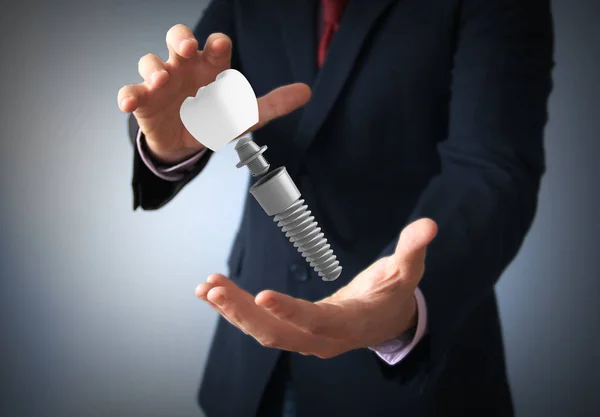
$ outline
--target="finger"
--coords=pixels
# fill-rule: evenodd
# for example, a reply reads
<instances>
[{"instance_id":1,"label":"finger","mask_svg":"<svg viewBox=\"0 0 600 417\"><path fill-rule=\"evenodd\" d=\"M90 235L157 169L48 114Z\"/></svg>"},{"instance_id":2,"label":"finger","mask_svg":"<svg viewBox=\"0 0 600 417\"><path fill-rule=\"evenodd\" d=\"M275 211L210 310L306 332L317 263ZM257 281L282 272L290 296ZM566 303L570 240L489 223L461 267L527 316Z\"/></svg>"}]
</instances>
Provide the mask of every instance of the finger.
<instances>
[{"instance_id":1,"label":"finger","mask_svg":"<svg viewBox=\"0 0 600 417\"><path fill-rule=\"evenodd\" d=\"M416 221L408 225L401 233L395 252L392 256L402 272L403 278L413 278L420 279L423 272L424 264L426 253L426 248L436 236L437 232L437 224L431 219L424 218Z\"/></svg>"},{"instance_id":2,"label":"finger","mask_svg":"<svg viewBox=\"0 0 600 417\"><path fill-rule=\"evenodd\" d=\"M216 310L221 313L221 311L218 306L210 301L207 296L208 292L213 288L220 286L232 288L236 288L235 284L225 276L221 274L212 274L207 278L207 282L201 284L196 287L195 291L195 295L200 298L206 301ZM246 297L249 300L253 299L251 295L243 291L242 290L242 295Z\"/></svg>"},{"instance_id":3,"label":"finger","mask_svg":"<svg viewBox=\"0 0 600 417\"><path fill-rule=\"evenodd\" d=\"M149 53L143 56L138 63L138 71L139 73L147 84L152 87L157 87L164 84L167 80L169 75L166 69L165 64L157 55Z\"/></svg>"},{"instance_id":4,"label":"finger","mask_svg":"<svg viewBox=\"0 0 600 417\"><path fill-rule=\"evenodd\" d=\"M197 286L195 292L196 296L204 300L216 311L231 323L246 334L248 334L248 332L234 321L229 318L217 305L208 299L208 293L212 289L220 286L229 288L233 288L237 287L234 283L222 274L212 274L207 278L207 282ZM242 290L242 295L249 300L251 300L252 296Z\"/></svg>"},{"instance_id":5,"label":"finger","mask_svg":"<svg viewBox=\"0 0 600 417\"><path fill-rule=\"evenodd\" d=\"M222 274L212 274L207 278L207 282L198 285L195 290L195 295L200 298L206 301L217 311L222 314L222 312L218 306L210 301L207 296L209 291L213 288L220 286L233 288L235 285L234 283ZM252 300L252 296L248 293L242 292L243 296L247 296L248 300Z\"/></svg>"},{"instance_id":6,"label":"finger","mask_svg":"<svg viewBox=\"0 0 600 417\"><path fill-rule=\"evenodd\" d=\"M207 295L210 290L211 289L215 287L215 285L208 283L201 283L196 287L195 292L196 297L203 299L208 301L207 296Z\"/></svg>"},{"instance_id":7,"label":"finger","mask_svg":"<svg viewBox=\"0 0 600 417\"><path fill-rule=\"evenodd\" d=\"M230 64L232 51L232 41L227 35L220 33L214 33L208 37L203 50L202 56L216 71L218 73L230 68Z\"/></svg>"},{"instance_id":8,"label":"finger","mask_svg":"<svg viewBox=\"0 0 600 417\"><path fill-rule=\"evenodd\" d=\"M207 292L207 299L220 308L224 317L232 323L255 338L263 346L298 352L316 352L331 351L327 338L314 336L278 319L254 303L250 295L236 286L225 287L221 286L216 286Z\"/></svg>"},{"instance_id":9,"label":"finger","mask_svg":"<svg viewBox=\"0 0 600 417\"><path fill-rule=\"evenodd\" d=\"M277 88L266 95L258 99L259 117L259 122L233 140L238 139L260 128L276 118L283 116L303 106L310 100L311 94L311 89L305 84L297 83Z\"/></svg>"},{"instance_id":10,"label":"finger","mask_svg":"<svg viewBox=\"0 0 600 417\"><path fill-rule=\"evenodd\" d=\"M198 51L198 43L191 29L182 24L177 24L169 29L166 36L166 41L169 52L169 61L174 63L194 57Z\"/></svg>"},{"instance_id":11,"label":"finger","mask_svg":"<svg viewBox=\"0 0 600 417\"><path fill-rule=\"evenodd\" d=\"M346 318L343 309L331 304L323 303L314 303L269 290L267 290L258 294L255 298L255 303L269 311L273 315L281 320L287 321L303 330L316 335L326 335L333 337L343 334L348 330Z\"/></svg>"},{"instance_id":12,"label":"finger","mask_svg":"<svg viewBox=\"0 0 600 417\"><path fill-rule=\"evenodd\" d=\"M214 285L206 283L202 283L197 286L195 290L195 294L198 298L202 299L207 302L207 304L220 314L223 314L219 307L214 304L207 299L207 295L209 291L213 288L214 288Z\"/></svg>"},{"instance_id":13,"label":"finger","mask_svg":"<svg viewBox=\"0 0 600 417\"><path fill-rule=\"evenodd\" d=\"M211 274L207 279L207 283L214 285L222 286L232 288L239 288L234 282L225 276L221 274ZM250 294L246 293L250 298L252 298Z\"/></svg>"},{"instance_id":14,"label":"finger","mask_svg":"<svg viewBox=\"0 0 600 417\"><path fill-rule=\"evenodd\" d=\"M214 287L217 286L233 287L235 284L225 276L221 274L211 274L207 279L206 283L201 284L196 287L195 293L197 297L206 299L206 295L209 290Z\"/></svg>"},{"instance_id":15,"label":"finger","mask_svg":"<svg viewBox=\"0 0 600 417\"><path fill-rule=\"evenodd\" d=\"M218 306L212 302L208 300L207 295L211 289L216 287L216 285L209 283L203 283L199 285L195 289L196 296L206 301L209 306L224 318L239 329L245 334L249 334L246 330L238 326L228 318Z\"/></svg>"},{"instance_id":16,"label":"finger","mask_svg":"<svg viewBox=\"0 0 600 417\"><path fill-rule=\"evenodd\" d=\"M283 116L303 106L310 100L311 94L310 87L302 83L297 83L285 86L276 89L258 99L259 118L259 122L249 130L253 131L263 126L276 118Z\"/></svg>"},{"instance_id":17,"label":"finger","mask_svg":"<svg viewBox=\"0 0 600 417\"><path fill-rule=\"evenodd\" d=\"M130 113L134 111L142 105L143 105L144 100L147 93L147 88L142 84L130 84L132 85L127 85L121 88L118 93L117 100L120 109L124 112Z\"/></svg>"}]
</instances>

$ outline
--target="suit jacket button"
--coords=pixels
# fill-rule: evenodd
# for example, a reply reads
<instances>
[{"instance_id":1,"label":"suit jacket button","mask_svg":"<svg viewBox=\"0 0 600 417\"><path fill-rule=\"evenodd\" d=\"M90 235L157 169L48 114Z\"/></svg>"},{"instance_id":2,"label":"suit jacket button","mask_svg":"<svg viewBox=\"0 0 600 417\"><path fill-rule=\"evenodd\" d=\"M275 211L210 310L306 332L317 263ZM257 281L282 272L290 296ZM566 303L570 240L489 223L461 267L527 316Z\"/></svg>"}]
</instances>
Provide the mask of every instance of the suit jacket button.
<instances>
[{"instance_id":1,"label":"suit jacket button","mask_svg":"<svg viewBox=\"0 0 600 417\"><path fill-rule=\"evenodd\" d=\"M307 267L303 264L293 264L291 265L290 265L288 270L290 278L296 281L300 282L304 282L308 280L310 276L309 272L307 271Z\"/></svg>"}]
</instances>

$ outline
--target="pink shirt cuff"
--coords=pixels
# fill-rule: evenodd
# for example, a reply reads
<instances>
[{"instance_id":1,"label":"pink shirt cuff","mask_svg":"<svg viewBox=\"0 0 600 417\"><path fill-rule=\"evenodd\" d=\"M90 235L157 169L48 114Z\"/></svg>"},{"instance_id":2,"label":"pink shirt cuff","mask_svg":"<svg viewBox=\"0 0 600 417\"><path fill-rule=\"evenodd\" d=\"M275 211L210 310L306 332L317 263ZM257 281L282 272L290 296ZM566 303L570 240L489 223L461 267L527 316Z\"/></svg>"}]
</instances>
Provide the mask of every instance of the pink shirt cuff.
<instances>
[{"instance_id":1,"label":"pink shirt cuff","mask_svg":"<svg viewBox=\"0 0 600 417\"><path fill-rule=\"evenodd\" d=\"M151 159L144 148L143 143L143 138L141 130L139 128L136 138L136 145L141 158L144 163L152 173L153 173L158 177L166 181L175 182L183 180L190 169L205 153L206 149L201 151L187 159L175 165L169 166L157 166Z\"/></svg>"},{"instance_id":2,"label":"pink shirt cuff","mask_svg":"<svg viewBox=\"0 0 600 417\"><path fill-rule=\"evenodd\" d=\"M414 348L423 337L426 331L427 317L426 303L424 297L418 287L415 291L415 297L417 305L418 318L416 330L414 335L407 334L395 339L390 340L369 348L375 352L380 358L390 365L394 365L398 363L407 356L410 351Z\"/></svg>"}]
</instances>

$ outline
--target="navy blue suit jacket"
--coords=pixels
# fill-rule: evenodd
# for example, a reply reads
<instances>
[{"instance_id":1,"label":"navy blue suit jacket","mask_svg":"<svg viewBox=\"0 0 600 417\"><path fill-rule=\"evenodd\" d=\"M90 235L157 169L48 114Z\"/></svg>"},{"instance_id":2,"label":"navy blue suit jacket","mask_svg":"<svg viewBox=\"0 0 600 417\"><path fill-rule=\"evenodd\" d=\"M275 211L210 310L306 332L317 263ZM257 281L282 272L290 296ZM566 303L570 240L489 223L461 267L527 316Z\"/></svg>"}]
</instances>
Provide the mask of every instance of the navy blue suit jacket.
<instances>
[{"instance_id":1,"label":"navy blue suit jacket","mask_svg":"<svg viewBox=\"0 0 600 417\"><path fill-rule=\"evenodd\" d=\"M317 70L316 2L304 0L212 0L194 31L202 46L210 33L223 32L232 37L234 48L232 65L246 76L259 96L292 82L305 82L313 88L312 100L303 108L256 131L255 142L268 145L267 156L273 167L286 165L345 269L337 282L325 283L318 278L271 220L251 197L246 200L241 225L229 259L230 274L237 284L254 294L267 288L315 301L331 294L380 257L393 253L400 230L412 220L428 216L439 224L439 234L428 250L425 273L420 285L428 306L428 336L399 364L391 368L367 349L354 351L326 360L291 353L290 361L300 416L512 416L494 284L517 252L534 218L541 177L544 171L543 132L547 117L547 99L552 87L553 39L549 1L538 0L350 0L322 70ZM199 394L200 403L208 416L246 417L254 415L280 352L262 346L220 318ZM158 209L172 199L209 162L209 152L190 176L177 184L163 181L150 172L135 153L133 183L135 208ZM137 126L131 118L130 133L133 139Z\"/></svg>"}]
</instances>

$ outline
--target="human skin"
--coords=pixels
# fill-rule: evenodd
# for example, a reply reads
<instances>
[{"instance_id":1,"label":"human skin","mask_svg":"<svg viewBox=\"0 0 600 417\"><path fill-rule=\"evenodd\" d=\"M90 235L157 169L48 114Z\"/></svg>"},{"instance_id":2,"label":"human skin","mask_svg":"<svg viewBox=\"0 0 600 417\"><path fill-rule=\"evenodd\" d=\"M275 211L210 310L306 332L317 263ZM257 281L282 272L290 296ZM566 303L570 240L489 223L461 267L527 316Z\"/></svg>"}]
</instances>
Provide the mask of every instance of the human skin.
<instances>
[{"instance_id":1,"label":"human skin","mask_svg":"<svg viewBox=\"0 0 600 417\"><path fill-rule=\"evenodd\" d=\"M400 336L417 323L417 308L414 295L417 286L423 275L426 247L434 238L437 232L437 224L429 219L420 219L410 224L402 231L394 254L380 259L359 274L348 284L327 298L314 303L269 290L263 291L255 297L238 287L224 275L214 274L196 288L196 296L204 300L226 319L245 333L250 335L264 346L325 358L330 358L350 350L374 346Z\"/></svg>"},{"instance_id":2,"label":"human skin","mask_svg":"<svg viewBox=\"0 0 600 417\"><path fill-rule=\"evenodd\" d=\"M430 219L421 219L407 226L401 234L395 253L377 261L358 275L347 285L323 300L313 303L272 291L264 291L254 297L238 287L224 275L216 274L209 276L207 282L199 285L195 294L208 303L225 318L265 346L326 358L335 356L352 349L372 346L400 336L416 324L417 310L414 292L423 274L426 247L437 234L437 225ZM224 34L215 33L209 36L203 50L198 50L198 43L190 29L183 25L175 25L167 32L166 41L170 58L165 62L152 53L140 58L138 68L143 82L122 87L118 94L118 103L121 110L134 115L144 136L149 150L154 158L167 164L178 162L204 149L203 145L188 132L180 118L180 107L186 97L195 96L198 89L214 81L217 75L231 66L232 41ZM307 85L298 83L278 88L258 99L259 122L247 131L254 131L278 117L284 116L310 101L311 91Z\"/></svg>"},{"instance_id":3,"label":"human skin","mask_svg":"<svg viewBox=\"0 0 600 417\"><path fill-rule=\"evenodd\" d=\"M165 63L155 54L146 54L139 60L138 69L143 81L137 84L124 85L119 91L117 97L119 108L125 113L133 113L144 136L149 150L154 158L167 164L176 163L204 149L204 146L193 137L184 126L180 117L180 108L185 98L195 96L198 89L214 81L217 75L231 66L232 40L222 33L214 33L208 37L203 50L198 50L198 42L189 28L184 25L178 24L169 29L166 36L169 58ZM306 84L296 83L278 88L258 99L259 121L248 132L256 130L273 120L294 111L308 102L311 96L310 88Z\"/></svg>"}]
</instances>

